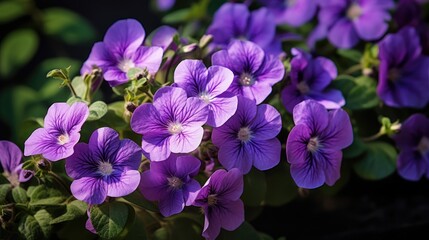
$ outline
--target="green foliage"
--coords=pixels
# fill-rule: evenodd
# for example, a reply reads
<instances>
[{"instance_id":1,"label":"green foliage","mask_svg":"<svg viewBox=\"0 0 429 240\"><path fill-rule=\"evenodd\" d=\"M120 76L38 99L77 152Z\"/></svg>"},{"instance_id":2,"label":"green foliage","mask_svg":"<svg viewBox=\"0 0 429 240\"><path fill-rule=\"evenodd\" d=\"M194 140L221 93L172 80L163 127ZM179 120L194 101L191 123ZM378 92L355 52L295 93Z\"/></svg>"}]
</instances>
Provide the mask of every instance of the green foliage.
<instances>
[{"instance_id":1,"label":"green foliage","mask_svg":"<svg viewBox=\"0 0 429 240\"><path fill-rule=\"evenodd\" d=\"M89 121L93 121L98 120L104 116L107 112L108 110L108 106L102 101L96 101L89 106L89 115L87 119Z\"/></svg>"},{"instance_id":2,"label":"green foliage","mask_svg":"<svg viewBox=\"0 0 429 240\"><path fill-rule=\"evenodd\" d=\"M26 13L26 10L24 4L18 1L8 0L4 0L6 1L0 2L0 23L4 23L7 22L12 21L22 16Z\"/></svg>"},{"instance_id":3,"label":"green foliage","mask_svg":"<svg viewBox=\"0 0 429 240\"><path fill-rule=\"evenodd\" d=\"M46 34L57 38L68 44L78 44L90 42L95 39L95 31L88 21L81 16L69 10L62 8L50 8L44 10L44 31Z\"/></svg>"},{"instance_id":4,"label":"green foliage","mask_svg":"<svg viewBox=\"0 0 429 240\"><path fill-rule=\"evenodd\" d=\"M222 229L221 233L218 238L220 240L240 239L253 240L260 240L261 238L257 231L254 229L252 225L247 222L244 222L240 227L233 231L229 231Z\"/></svg>"},{"instance_id":5,"label":"green foliage","mask_svg":"<svg viewBox=\"0 0 429 240\"><path fill-rule=\"evenodd\" d=\"M8 77L15 73L17 70L29 62L33 57L37 50L39 44L39 40L37 34L34 30L30 29L20 29L12 32L7 35L3 40L0 45L0 76L4 77Z\"/></svg>"},{"instance_id":6,"label":"green foliage","mask_svg":"<svg viewBox=\"0 0 429 240\"><path fill-rule=\"evenodd\" d=\"M248 174L244 175L244 191L242 197L241 197L245 205L250 206L258 206L262 204L264 202L266 194L267 188L266 180L264 172L262 172L253 168Z\"/></svg>"},{"instance_id":7,"label":"green foliage","mask_svg":"<svg viewBox=\"0 0 429 240\"><path fill-rule=\"evenodd\" d=\"M17 203L19 203L26 204L28 201L27 194L25 190L25 189L22 188L18 186L18 187L13 188L12 191L13 200Z\"/></svg>"},{"instance_id":8,"label":"green foliage","mask_svg":"<svg viewBox=\"0 0 429 240\"><path fill-rule=\"evenodd\" d=\"M0 187L0 204L2 204L6 203L6 198L9 193L12 189L10 184L1 184Z\"/></svg>"},{"instance_id":9,"label":"green foliage","mask_svg":"<svg viewBox=\"0 0 429 240\"><path fill-rule=\"evenodd\" d=\"M86 211L88 207L86 203L79 200L74 200L66 205L66 212L62 215L50 221L50 224L55 224L76 219L79 217L86 215Z\"/></svg>"},{"instance_id":10,"label":"green foliage","mask_svg":"<svg viewBox=\"0 0 429 240\"><path fill-rule=\"evenodd\" d=\"M127 223L129 224L134 221L134 209L125 203L119 202L111 202L109 203L105 203L101 205L91 207L90 212L90 218L93 225L97 233L101 238L108 239L112 239L117 237L125 231Z\"/></svg>"},{"instance_id":11,"label":"green foliage","mask_svg":"<svg viewBox=\"0 0 429 240\"><path fill-rule=\"evenodd\" d=\"M366 143L366 148L365 155L359 161L354 164L354 169L358 175L365 179L372 180L379 180L384 178L388 176L394 172L396 168L396 160L397 154L395 148L389 144L384 142L377 142Z\"/></svg>"},{"instance_id":12,"label":"green foliage","mask_svg":"<svg viewBox=\"0 0 429 240\"><path fill-rule=\"evenodd\" d=\"M298 188L292 178L290 174L289 166L282 162L279 165L265 172L266 174L267 191L265 200L267 205L274 206L280 206L285 204L291 201L296 197L298 192Z\"/></svg>"},{"instance_id":13,"label":"green foliage","mask_svg":"<svg viewBox=\"0 0 429 240\"><path fill-rule=\"evenodd\" d=\"M379 100L378 96L376 92L376 84L375 80L369 77L363 76L355 78L351 76L342 75L333 81L332 85L343 93L346 103L345 107L351 110L356 110L367 109L375 107L379 104Z\"/></svg>"}]
</instances>

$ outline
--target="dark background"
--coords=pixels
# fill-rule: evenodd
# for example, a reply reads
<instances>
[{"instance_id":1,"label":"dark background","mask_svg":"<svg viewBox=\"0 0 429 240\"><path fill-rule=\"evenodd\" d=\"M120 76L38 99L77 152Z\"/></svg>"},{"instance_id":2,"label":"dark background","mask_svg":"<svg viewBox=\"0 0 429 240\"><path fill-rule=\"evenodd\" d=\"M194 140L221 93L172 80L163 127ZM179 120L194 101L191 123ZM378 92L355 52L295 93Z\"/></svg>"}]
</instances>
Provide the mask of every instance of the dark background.
<instances>
[{"instance_id":1,"label":"dark background","mask_svg":"<svg viewBox=\"0 0 429 240\"><path fill-rule=\"evenodd\" d=\"M378 181L368 181L360 178L352 172L349 181L342 190L332 196L323 196L312 191L302 193L291 202L281 207L265 207L257 218L251 221L252 225L258 230L267 233L276 239L285 236L288 240L301 239L428 239L429 227L429 182L425 179L418 182L409 182L400 178L396 173L385 179ZM55 6L60 6L71 10L85 17L97 31L97 41L101 41L105 32L111 24L120 19L129 18L135 18L143 24L147 34L162 24L161 20L163 13L155 11L147 0L135 1L128 0L112 1L78 1L66 0L56 1L35 1L39 9ZM40 45L35 57L23 69L6 81L0 81L0 89L25 83L28 73L33 71L37 63L47 58L58 56L66 56L84 61L89 54L92 44L84 44L72 46L61 44L41 34ZM9 32L17 28L28 25L29 17L22 17L12 23L0 25L0 40ZM0 122L0 139L11 139L11 131L5 123ZM186 0L179 3L186 6Z\"/></svg>"}]
</instances>

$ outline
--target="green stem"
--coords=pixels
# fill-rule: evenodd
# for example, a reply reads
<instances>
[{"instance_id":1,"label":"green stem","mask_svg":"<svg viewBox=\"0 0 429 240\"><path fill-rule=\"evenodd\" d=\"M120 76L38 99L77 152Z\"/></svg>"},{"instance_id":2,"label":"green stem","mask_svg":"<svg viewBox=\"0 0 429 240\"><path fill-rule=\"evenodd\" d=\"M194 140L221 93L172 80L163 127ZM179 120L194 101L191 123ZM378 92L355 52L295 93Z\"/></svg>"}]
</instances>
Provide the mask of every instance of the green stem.
<instances>
[{"instance_id":1,"label":"green stem","mask_svg":"<svg viewBox=\"0 0 429 240\"><path fill-rule=\"evenodd\" d=\"M361 64L357 64L357 65L352 66L346 70L345 69L344 74L348 75L362 69L362 65Z\"/></svg>"},{"instance_id":2,"label":"green stem","mask_svg":"<svg viewBox=\"0 0 429 240\"><path fill-rule=\"evenodd\" d=\"M379 138L384 135L385 135L385 132L383 131L378 132L377 134L364 138L361 139L365 142L368 142L373 141Z\"/></svg>"}]
</instances>

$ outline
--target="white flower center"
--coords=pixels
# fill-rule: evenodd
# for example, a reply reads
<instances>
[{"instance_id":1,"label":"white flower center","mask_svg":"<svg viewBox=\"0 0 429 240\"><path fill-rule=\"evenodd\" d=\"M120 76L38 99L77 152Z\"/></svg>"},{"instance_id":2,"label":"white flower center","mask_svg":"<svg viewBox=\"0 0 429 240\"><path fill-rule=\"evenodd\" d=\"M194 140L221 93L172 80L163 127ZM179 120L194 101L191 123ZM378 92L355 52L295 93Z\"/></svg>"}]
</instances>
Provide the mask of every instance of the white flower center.
<instances>
[{"instance_id":1,"label":"white flower center","mask_svg":"<svg viewBox=\"0 0 429 240\"><path fill-rule=\"evenodd\" d=\"M135 63L130 59L124 59L118 63L117 67L122 71L125 73L127 73L130 69L135 67Z\"/></svg>"},{"instance_id":2,"label":"white flower center","mask_svg":"<svg viewBox=\"0 0 429 240\"><path fill-rule=\"evenodd\" d=\"M307 144L307 150L311 152L312 153L314 153L321 147L320 142L318 138L319 137L312 137L314 138L310 138L309 142Z\"/></svg>"},{"instance_id":3,"label":"white flower center","mask_svg":"<svg viewBox=\"0 0 429 240\"><path fill-rule=\"evenodd\" d=\"M175 189L179 189L182 188L183 184L183 182L178 177L172 176L174 177L167 178L168 182L168 183L171 187Z\"/></svg>"},{"instance_id":4,"label":"white flower center","mask_svg":"<svg viewBox=\"0 0 429 240\"><path fill-rule=\"evenodd\" d=\"M112 163L106 162L101 161L98 167L99 174L100 173L104 176L108 176L112 174L113 170L113 168L111 164Z\"/></svg>"},{"instance_id":5,"label":"white flower center","mask_svg":"<svg viewBox=\"0 0 429 240\"><path fill-rule=\"evenodd\" d=\"M216 194L212 194L208 195L207 201L209 206L212 206L217 204L217 198Z\"/></svg>"},{"instance_id":6,"label":"white flower center","mask_svg":"<svg viewBox=\"0 0 429 240\"><path fill-rule=\"evenodd\" d=\"M209 104L211 100L211 99L210 95L206 92L202 92L201 94L200 92L199 99L200 99L206 103L207 104Z\"/></svg>"},{"instance_id":7,"label":"white flower center","mask_svg":"<svg viewBox=\"0 0 429 240\"><path fill-rule=\"evenodd\" d=\"M362 10L360 6L358 4L354 3L353 2L347 10L346 15L349 19L353 20L357 18L362 14Z\"/></svg>"},{"instance_id":8,"label":"white flower center","mask_svg":"<svg viewBox=\"0 0 429 240\"><path fill-rule=\"evenodd\" d=\"M246 86L251 86L255 83L255 79L254 78L251 74L244 72L243 72L240 77L239 80L241 85Z\"/></svg>"},{"instance_id":9,"label":"white flower center","mask_svg":"<svg viewBox=\"0 0 429 240\"><path fill-rule=\"evenodd\" d=\"M297 84L297 88L301 93L302 94L306 94L310 91L310 87L308 85L305 81L302 81Z\"/></svg>"},{"instance_id":10,"label":"white flower center","mask_svg":"<svg viewBox=\"0 0 429 240\"><path fill-rule=\"evenodd\" d=\"M172 134L178 134L182 132L182 125L179 123L170 123L168 127L168 131Z\"/></svg>"},{"instance_id":11,"label":"white flower center","mask_svg":"<svg viewBox=\"0 0 429 240\"><path fill-rule=\"evenodd\" d=\"M59 136L58 135L57 141L58 139L58 144L63 145L69 142L70 140L68 135L67 134L63 134Z\"/></svg>"},{"instance_id":12,"label":"white flower center","mask_svg":"<svg viewBox=\"0 0 429 240\"><path fill-rule=\"evenodd\" d=\"M243 142L246 142L250 140L251 138L251 133L252 133L250 129L247 127L241 127L237 135L237 138Z\"/></svg>"},{"instance_id":13,"label":"white flower center","mask_svg":"<svg viewBox=\"0 0 429 240\"><path fill-rule=\"evenodd\" d=\"M429 138L424 136L423 136L420 141L417 147L418 151L423 155L427 155L425 154L429 153Z\"/></svg>"}]
</instances>

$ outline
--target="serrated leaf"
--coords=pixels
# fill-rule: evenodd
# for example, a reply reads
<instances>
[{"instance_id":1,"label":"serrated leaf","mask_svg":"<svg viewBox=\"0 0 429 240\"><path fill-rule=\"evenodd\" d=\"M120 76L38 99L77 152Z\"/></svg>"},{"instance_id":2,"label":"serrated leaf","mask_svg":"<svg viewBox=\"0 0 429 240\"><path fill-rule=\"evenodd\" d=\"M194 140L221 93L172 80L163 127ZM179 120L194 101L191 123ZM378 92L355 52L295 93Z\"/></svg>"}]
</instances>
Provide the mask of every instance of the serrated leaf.
<instances>
[{"instance_id":1,"label":"serrated leaf","mask_svg":"<svg viewBox=\"0 0 429 240\"><path fill-rule=\"evenodd\" d=\"M9 1L4 1L0 3L0 23L3 23L11 21L25 14L26 12L24 5L17 1L7 0Z\"/></svg>"},{"instance_id":2,"label":"serrated leaf","mask_svg":"<svg viewBox=\"0 0 429 240\"><path fill-rule=\"evenodd\" d=\"M18 186L12 189L12 194L13 198L16 203L22 203L24 204L28 202L28 200L26 190Z\"/></svg>"},{"instance_id":3,"label":"serrated leaf","mask_svg":"<svg viewBox=\"0 0 429 240\"><path fill-rule=\"evenodd\" d=\"M0 48L0 75L4 77L9 77L32 59L37 50L39 42L38 36L34 30L30 29L20 29L14 31L10 33L5 37L1 43Z\"/></svg>"},{"instance_id":4,"label":"serrated leaf","mask_svg":"<svg viewBox=\"0 0 429 240\"><path fill-rule=\"evenodd\" d=\"M44 209L40 209L42 210L37 211L35 215L34 216L35 219L38 223L45 239L49 239L52 233L52 227L50 223L52 219L52 218L51 214Z\"/></svg>"},{"instance_id":5,"label":"serrated leaf","mask_svg":"<svg viewBox=\"0 0 429 240\"><path fill-rule=\"evenodd\" d=\"M29 215L25 215L23 216L22 216L20 221L18 225L18 231L22 234L24 239L29 240L34 240L43 239L44 235L42 230L37 220L33 216Z\"/></svg>"},{"instance_id":6,"label":"serrated leaf","mask_svg":"<svg viewBox=\"0 0 429 240\"><path fill-rule=\"evenodd\" d=\"M384 178L388 176L394 172L396 168L396 161L397 153L394 147L387 143L383 142L372 142L366 144L366 151L363 157L359 161L354 164L354 169L358 175L365 179L372 180L379 180Z\"/></svg>"},{"instance_id":7,"label":"serrated leaf","mask_svg":"<svg viewBox=\"0 0 429 240\"><path fill-rule=\"evenodd\" d=\"M264 172L257 170L254 167L248 174L244 175L244 190L241 198L246 206L258 206L262 204L265 199L266 192L267 188L266 180Z\"/></svg>"},{"instance_id":8,"label":"serrated leaf","mask_svg":"<svg viewBox=\"0 0 429 240\"><path fill-rule=\"evenodd\" d=\"M95 39L95 32L93 28L87 20L78 14L67 9L54 7L56 8L51 8L45 9L43 14L44 16L44 30L47 35L55 36L63 41L68 44L77 44L90 42Z\"/></svg>"},{"instance_id":9,"label":"serrated leaf","mask_svg":"<svg viewBox=\"0 0 429 240\"><path fill-rule=\"evenodd\" d=\"M90 218L93 225L97 233L101 238L108 239L112 239L118 236L125 230L126 224L130 215L130 208L125 203L119 202L111 202L101 205L97 206L93 206L90 210Z\"/></svg>"},{"instance_id":10,"label":"serrated leaf","mask_svg":"<svg viewBox=\"0 0 429 240\"><path fill-rule=\"evenodd\" d=\"M75 200L68 204L67 205L66 213L64 213L64 214L52 220L51 220L50 224L55 224L67 221L70 221L82 216L86 214L86 212L88 205L84 202L77 200Z\"/></svg>"},{"instance_id":11,"label":"serrated leaf","mask_svg":"<svg viewBox=\"0 0 429 240\"><path fill-rule=\"evenodd\" d=\"M87 119L88 121L92 121L97 120L101 118L107 113L108 109L107 104L101 101L96 101L89 106L89 115Z\"/></svg>"}]
</instances>

